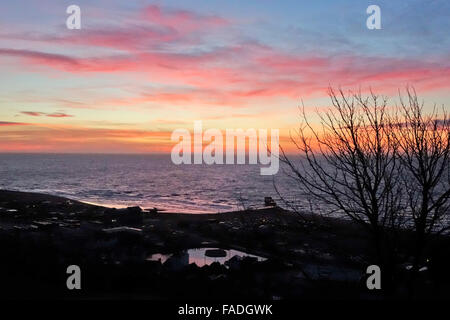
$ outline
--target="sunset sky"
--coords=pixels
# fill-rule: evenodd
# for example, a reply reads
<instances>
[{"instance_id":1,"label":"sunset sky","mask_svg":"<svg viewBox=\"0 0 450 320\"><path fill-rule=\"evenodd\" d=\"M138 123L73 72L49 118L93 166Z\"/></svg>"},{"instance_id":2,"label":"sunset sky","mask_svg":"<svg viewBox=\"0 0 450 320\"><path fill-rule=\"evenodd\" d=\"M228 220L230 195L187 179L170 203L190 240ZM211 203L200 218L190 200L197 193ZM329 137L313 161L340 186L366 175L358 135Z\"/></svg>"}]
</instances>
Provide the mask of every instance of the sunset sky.
<instances>
[{"instance_id":1,"label":"sunset sky","mask_svg":"<svg viewBox=\"0 0 450 320\"><path fill-rule=\"evenodd\" d=\"M170 133L177 128L192 128L194 120L202 120L206 128L279 128L284 138L297 125L299 118L298 106L302 98L313 122L315 109L329 106L326 90L328 86L366 90L370 87L376 92L395 96L398 89L412 84L421 98L430 103L445 104L449 110L450 86L450 2L446 0L424 1L340 1L198 0L194 1L40 0L14 0L0 3L0 152L165 152L171 149ZM381 7L381 30L367 30L366 25L366 7L375 3ZM66 9L71 3L81 7L81 30L66 29Z\"/></svg>"}]
</instances>

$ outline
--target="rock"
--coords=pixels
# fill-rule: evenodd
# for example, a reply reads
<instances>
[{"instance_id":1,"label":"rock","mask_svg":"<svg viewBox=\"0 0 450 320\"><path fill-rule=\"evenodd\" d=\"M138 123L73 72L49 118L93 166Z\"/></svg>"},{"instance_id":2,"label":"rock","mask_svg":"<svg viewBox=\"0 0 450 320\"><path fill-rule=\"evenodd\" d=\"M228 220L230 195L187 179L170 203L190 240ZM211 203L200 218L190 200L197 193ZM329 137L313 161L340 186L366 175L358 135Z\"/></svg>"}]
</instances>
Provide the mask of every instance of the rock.
<instances>
[{"instance_id":1,"label":"rock","mask_svg":"<svg viewBox=\"0 0 450 320\"><path fill-rule=\"evenodd\" d=\"M135 206L133 207L128 207L127 210L129 213L141 213L142 211L142 210L139 206Z\"/></svg>"},{"instance_id":2,"label":"rock","mask_svg":"<svg viewBox=\"0 0 450 320\"><path fill-rule=\"evenodd\" d=\"M274 201L272 197L265 197L264 200L265 206L272 206L272 207L276 206L276 202Z\"/></svg>"},{"instance_id":3,"label":"rock","mask_svg":"<svg viewBox=\"0 0 450 320\"><path fill-rule=\"evenodd\" d=\"M241 265L242 259L242 257L235 255L230 259L225 262L225 266L226 265L232 270L239 270Z\"/></svg>"},{"instance_id":4,"label":"rock","mask_svg":"<svg viewBox=\"0 0 450 320\"><path fill-rule=\"evenodd\" d=\"M143 222L143 218L142 209L138 207L129 207L125 209L107 209L104 211L106 219L110 221L113 219L119 224L124 225L140 226Z\"/></svg>"}]
</instances>

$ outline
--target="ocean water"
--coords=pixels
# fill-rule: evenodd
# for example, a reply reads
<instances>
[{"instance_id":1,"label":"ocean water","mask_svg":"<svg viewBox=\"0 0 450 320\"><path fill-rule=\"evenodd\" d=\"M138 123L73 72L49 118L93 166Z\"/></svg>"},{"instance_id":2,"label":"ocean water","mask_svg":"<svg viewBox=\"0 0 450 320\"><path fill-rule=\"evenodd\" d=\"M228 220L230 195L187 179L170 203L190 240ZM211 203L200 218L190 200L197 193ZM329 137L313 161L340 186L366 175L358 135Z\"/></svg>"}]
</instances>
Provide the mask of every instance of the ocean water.
<instances>
[{"instance_id":1,"label":"ocean water","mask_svg":"<svg viewBox=\"0 0 450 320\"><path fill-rule=\"evenodd\" d=\"M171 162L170 155L104 155L58 154L0 154L0 189L46 193L68 197L76 200L113 207L121 207L138 205L144 208L156 207L170 212L199 213L209 212L213 213L222 212L250 207L258 208L264 206L264 196L270 196L283 206L274 187L282 191L283 197L297 203L299 207L308 206L308 203L294 182L286 177L281 170L275 176L261 176L259 165L176 165Z\"/></svg>"}]
</instances>

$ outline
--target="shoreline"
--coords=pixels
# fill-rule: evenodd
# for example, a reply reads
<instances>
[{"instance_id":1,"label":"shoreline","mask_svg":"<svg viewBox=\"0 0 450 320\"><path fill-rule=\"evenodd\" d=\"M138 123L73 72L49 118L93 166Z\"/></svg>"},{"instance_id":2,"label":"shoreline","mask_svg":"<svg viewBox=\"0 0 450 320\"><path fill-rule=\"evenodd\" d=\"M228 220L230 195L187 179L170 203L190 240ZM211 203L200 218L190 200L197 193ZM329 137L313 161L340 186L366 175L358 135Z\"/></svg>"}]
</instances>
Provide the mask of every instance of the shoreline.
<instances>
[{"instance_id":1,"label":"shoreline","mask_svg":"<svg viewBox=\"0 0 450 320\"><path fill-rule=\"evenodd\" d=\"M44 195L48 195L54 197L58 197L91 205L99 207L122 209L129 207L139 206L144 210L150 210L156 208L160 212L164 212L176 214L213 214L229 212L238 211L242 211L239 209L233 210L211 211L205 210L197 211L193 210L183 211L178 211L175 209L171 209L170 205L165 207L164 205L149 202L145 204L140 203L128 202L120 203L112 201L102 201L100 198L96 201L92 201L88 199L75 199L70 196L68 196L43 192L37 192L30 190L22 190L0 189L0 192L4 191L12 193L26 193L44 196ZM260 208L255 208L255 211L265 207L261 206Z\"/></svg>"}]
</instances>

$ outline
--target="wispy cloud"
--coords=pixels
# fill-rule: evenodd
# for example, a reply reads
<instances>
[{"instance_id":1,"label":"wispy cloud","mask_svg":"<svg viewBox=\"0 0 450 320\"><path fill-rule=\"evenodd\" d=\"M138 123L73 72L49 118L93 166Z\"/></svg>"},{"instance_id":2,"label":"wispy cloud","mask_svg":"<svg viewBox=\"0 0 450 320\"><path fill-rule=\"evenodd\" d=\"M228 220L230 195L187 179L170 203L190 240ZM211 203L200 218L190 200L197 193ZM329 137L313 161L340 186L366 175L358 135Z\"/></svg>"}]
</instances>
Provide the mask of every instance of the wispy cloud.
<instances>
[{"instance_id":1,"label":"wispy cloud","mask_svg":"<svg viewBox=\"0 0 450 320\"><path fill-rule=\"evenodd\" d=\"M71 115L61 112L50 113L31 111L23 111L20 113L29 116L38 117L43 116L56 118L60 118L73 117L73 115Z\"/></svg>"},{"instance_id":2,"label":"wispy cloud","mask_svg":"<svg viewBox=\"0 0 450 320\"><path fill-rule=\"evenodd\" d=\"M42 73L47 68L78 74L95 73L99 74L106 73L120 77L121 73L139 73L150 78L156 78L162 83L183 85L189 88L175 91L160 90L142 95L142 100L155 101L170 103L202 102L208 104L232 104L256 98L271 97L287 97L294 98L324 91L329 84L344 86L370 86L388 91L408 83L414 85L420 90L434 90L449 87L450 66L444 60L441 64L423 62L411 59L355 56L350 55L333 57L322 56L310 57L295 56L256 47L248 51L238 47L221 48L218 52L208 52L196 55L164 53L149 53L134 55L82 58L36 51L4 49L0 49L0 55L10 55L21 58L22 62L33 68L41 68ZM241 57L238 63L234 60L237 54ZM225 61L230 62L225 67L221 64Z\"/></svg>"},{"instance_id":3,"label":"wispy cloud","mask_svg":"<svg viewBox=\"0 0 450 320\"><path fill-rule=\"evenodd\" d=\"M27 123L13 122L1 121L0 122L0 126L21 126L30 125Z\"/></svg>"},{"instance_id":4,"label":"wispy cloud","mask_svg":"<svg viewBox=\"0 0 450 320\"><path fill-rule=\"evenodd\" d=\"M147 51L151 48L158 49L163 45L171 43L184 44L198 43L204 35L211 32L215 29L227 27L231 24L227 19L217 16L200 14L193 11L168 8L153 4L134 12L119 24L105 23L99 26L90 26L80 32L71 32L62 28L58 33L24 32L0 33L0 38L5 39L68 45L72 47L77 46L87 46L102 47L134 52L139 51Z\"/></svg>"}]
</instances>

